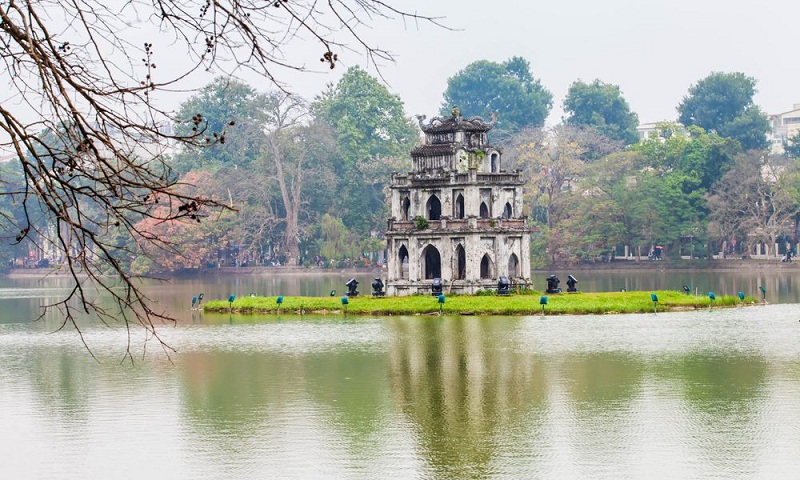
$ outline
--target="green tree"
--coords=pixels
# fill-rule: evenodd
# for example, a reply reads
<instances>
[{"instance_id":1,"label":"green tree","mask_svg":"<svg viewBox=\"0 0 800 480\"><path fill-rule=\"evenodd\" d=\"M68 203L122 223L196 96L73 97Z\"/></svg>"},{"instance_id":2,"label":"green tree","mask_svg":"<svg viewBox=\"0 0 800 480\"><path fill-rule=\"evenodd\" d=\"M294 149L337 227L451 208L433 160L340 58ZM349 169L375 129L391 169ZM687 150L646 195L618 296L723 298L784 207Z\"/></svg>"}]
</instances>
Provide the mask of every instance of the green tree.
<instances>
[{"instance_id":1,"label":"green tree","mask_svg":"<svg viewBox=\"0 0 800 480\"><path fill-rule=\"evenodd\" d=\"M174 164L180 173L185 173L193 169L215 170L224 165L248 166L258 153L257 143L253 140L262 137L261 128L268 120L268 101L265 95L259 93L248 84L224 77L218 77L180 105L178 118L187 119L193 118L197 120L175 125L176 134L180 136L205 135L208 140L208 145L186 145L181 153L176 156Z\"/></svg>"},{"instance_id":2,"label":"green tree","mask_svg":"<svg viewBox=\"0 0 800 480\"><path fill-rule=\"evenodd\" d=\"M353 259L357 258L361 252L359 247L359 243L353 233L349 231L341 219L329 214L323 214L317 227L317 249L324 258L336 260Z\"/></svg>"},{"instance_id":3,"label":"green tree","mask_svg":"<svg viewBox=\"0 0 800 480\"><path fill-rule=\"evenodd\" d=\"M495 130L499 134L511 134L525 127L542 127L552 107L552 95L531 73L528 61L520 57L513 57L504 63L481 60L472 63L448 79L441 111L442 115L449 116L453 107L458 107L465 116L480 116L488 119L493 112L499 114Z\"/></svg>"},{"instance_id":4,"label":"green tree","mask_svg":"<svg viewBox=\"0 0 800 480\"><path fill-rule=\"evenodd\" d=\"M506 160L511 169L520 169L524 174L527 182L525 190L526 204L530 206L535 221L544 223L549 227L555 227L563 217L568 203L573 196L576 183L581 177L589 159L608 154L618 149L620 145L600 136L592 130L586 130L566 125L560 125L550 129L530 128L522 130L511 138L510 147Z\"/></svg>"},{"instance_id":5,"label":"green tree","mask_svg":"<svg viewBox=\"0 0 800 480\"><path fill-rule=\"evenodd\" d=\"M613 154L586 165L574 189L581 193L571 197L570 207L557 227L550 247L567 254L567 259L593 259L607 255L619 245L630 245L638 255L646 254L653 245L674 243L695 224L697 213L691 198L683 192L684 174L679 171L660 171L650 168L641 168L643 160L640 153L632 150Z\"/></svg>"},{"instance_id":6,"label":"green tree","mask_svg":"<svg viewBox=\"0 0 800 480\"><path fill-rule=\"evenodd\" d=\"M795 136L791 137L784 142L784 149L787 155L793 158L800 159L800 131Z\"/></svg>"},{"instance_id":7,"label":"green tree","mask_svg":"<svg viewBox=\"0 0 800 480\"><path fill-rule=\"evenodd\" d=\"M673 124L663 124L661 129L662 135L648 138L632 148L643 155L643 167L647 166L665 171L681 171L685 176L685 185L683 189L686 194L694 194L699 199L725 173L732 163L734 156L741 151L740 145L734 140L722 137L715 133L706 133L702 128L694 126L686 131Z\"/></svg>"},{"instance_id":8,"label":"green tree","mask_svg":"<svg viewBox=\"0 0 800 480\"><path fill-rule=\"evenodd\" d=\"M4 272L19 261L24 261L27 256L28 249L33 243L21 233L25 227L36 229L42 222L34 220L41 216L32 211L26 214L25 207L21 201L24 197L25 187L25 181L19 164L12 162L0 162L0 272ZM38 204L31 204L31 209L40 210ZM27 221L26 217L31 217L31 222Z\"/></svg>"},{"instance_id":9,"label":"green tree","mask_svg":"<svg viewBox=\"0 0 800 480\"><path fill-rule=\"evenodd\" d=\"M744 150L767 148L766 132L770 129L767 118L753 102L756 80L739 72L730 73L714 72L690 87L688 95L684 97L678 108L680 122L685 126L697 125L708 131L713 131L723 137L737 139Z\"/></svg>"},{"instance_id":10,"label":"green tree","mask_svg":"<svg viewBox=\"0 0 800 480\"><path fill-rule=\"evenodd\" d=\"M582 194L574 196L567 217L557 228L557 235L561 240L560 250L571 252L576 257L594 259L601 255L607 255L619 245L634 245L636 237L627 207L633 199L630 190L634 177L638 154L631 152L619 152L607 156L589 164L584 168L577 188Z\"/></svg>"},{"instance_id":11,"label":"green tree","mask_svg":"<svg viewBox=\"0 0 800 480\"><path fill-rule=\"evenodd\" d=\"M306 228L311 223L301 224L301 213L306 221L313 217L308 208L310 202L302 200L324 194L318 190L308 190L307 183L312 177L320 175L329 168L335 147L329 129L317 122L310 124L302 123L308 112L305 102L282 93L269 94L270 116L270 125L265 140L265 147L253 177L256 181L274 185L277 199L278 226L284 230L279 248L287 265L297 265L300 261L300 242Z\"/></svg>"},{"instance_id":12,"label":"green tree","mask_svg":"<svg viewBox=\"0 0 800 480\"><path fill-rule=\"evenodd\" d=\"M574 82L570 87L564 102L564 111L568 114L563 123L569 125L594 128L601 134L609 138L620 141L627 145L635 143L639 140L637 131L638 117L630 108L627 102L623 97L618 86L604 83L597 79L590 84L580 81Z\"/></svg>"},{"instance_id":13,"label":"green tree","mask_svg":"<svg viewBox=\"0 0 800 480\"><path fill-rule=\"evenodd\" d=\"M358 67L350 67L339 81L316 99L312 108L315 117L332 127L340 160L336 168L339 192L346 193L339 196L336 204L332 206L348 228L366 237L373 230L381 228L387 214L384 188L391 172L403 170L402 164L407 164L408 151L418 142L418 129L405 115L403 104L399 97L390 93L384 85Z\"/></svg>"}]
</instances>

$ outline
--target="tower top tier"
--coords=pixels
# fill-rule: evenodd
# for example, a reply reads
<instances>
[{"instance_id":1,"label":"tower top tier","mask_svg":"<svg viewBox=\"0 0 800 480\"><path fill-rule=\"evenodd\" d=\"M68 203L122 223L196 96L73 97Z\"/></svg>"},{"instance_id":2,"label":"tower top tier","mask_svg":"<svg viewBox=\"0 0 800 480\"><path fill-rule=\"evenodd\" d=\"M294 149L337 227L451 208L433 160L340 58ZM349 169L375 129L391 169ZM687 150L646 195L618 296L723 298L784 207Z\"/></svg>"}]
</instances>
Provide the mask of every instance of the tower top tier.
<instances>
[{"instance_id":1,"label":"tower top tier","mask_svg":"<svg viewBox=\"0 0 800 480\"><path fill-rule=\"evenodd\" d=\"M477 116L466 119L462 117L459 108L454 106L451 116L447 117L435 117L425 124L426 115L418 115L417 117L420 129L425 133L425 144L430 145L452 143L468 143L470 138L480 140L474 144L469 146L477 147L485 145L487 140L486 133L493 128L496 121L496 114L492 114L491 118L488 122Z\"/></svg>"},{"instance_id":2,"label":"tower top tier","mask_svg":"<svg viewBox=\"0 0 800 480\"><path fill-rule=\"evenodd\" d=\"M422 144L412 149L412 175L430 177L434 176L449 177L451 172L464 173L472 169L482 172L497 173L501 172L501 149L489 145L487 132L493 128L497 117L494 113L488 122L479 117L463 118L458 108L454 106L451 117L435 117L425 124L426 117L422 115L417 116L419 126L426 136Z\"/></svg>"}]
</instances>

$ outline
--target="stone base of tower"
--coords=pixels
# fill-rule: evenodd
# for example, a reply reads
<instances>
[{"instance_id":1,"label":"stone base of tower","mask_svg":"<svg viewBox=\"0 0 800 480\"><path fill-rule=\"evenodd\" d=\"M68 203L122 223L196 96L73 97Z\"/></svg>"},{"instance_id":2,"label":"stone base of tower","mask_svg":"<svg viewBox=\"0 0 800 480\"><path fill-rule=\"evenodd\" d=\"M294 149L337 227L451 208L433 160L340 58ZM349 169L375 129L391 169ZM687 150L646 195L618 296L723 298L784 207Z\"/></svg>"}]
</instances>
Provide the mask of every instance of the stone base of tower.
<instances>
[{"instance_id":1,"label":"stone base of tower","mask_svg":"<svg viewBox=\"0 0 800 480\"><path fill-rule=\"evenodd\" d=\"M482 280L465 280L443 281L443 294L462 294L466 295L479 293L479 291L492 290L496 290L498 286L496 280L488 279ZM390 281L387 286L387 295L392 296L404 296L417 294L432 295L432 279L419 281L401 280ZM511 279L511 292L516 293L522 290L532 288L531 282L525 279Z\"/></svg>"}]
</instances>

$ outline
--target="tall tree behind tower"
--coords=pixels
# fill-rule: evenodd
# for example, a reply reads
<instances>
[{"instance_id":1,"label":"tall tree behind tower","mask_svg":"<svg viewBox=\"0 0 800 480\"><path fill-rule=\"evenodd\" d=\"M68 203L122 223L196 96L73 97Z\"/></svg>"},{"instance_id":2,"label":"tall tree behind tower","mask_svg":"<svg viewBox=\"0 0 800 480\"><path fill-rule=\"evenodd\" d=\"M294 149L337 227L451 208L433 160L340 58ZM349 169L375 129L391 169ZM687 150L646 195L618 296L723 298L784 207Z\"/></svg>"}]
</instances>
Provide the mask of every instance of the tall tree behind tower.
<instances>
[{"instance_id":1,"label":"tall tree behind tower","mask_svg":"<svg viewBox=\"0 0 800 480\"><path fill-rule=\"evenodd\" d=\"M708 131L713 131L722 137L736 139L741 145L743 150L764 149L768 146L766 136L769 126L767 118L753 102L756 80L740 72L728 73L714 72L691 87L678 107L679 121L686 126L697 125Z\"/></svg>"},{"instance_id":2,"label":"tall tree behind tower","mask_svg":"<svg viewBox=\"0 0 800 480\"><path fill-rule=\"evenodd\" d=\"M387 213L384 189L392 171L400 171L404 169L401 165L407 165L409 151L418 141L418 130L405 115L402 101L377 80L358 67L351 67L338 82L317 98L313 106L315 117L329 124L333 129L341 162L336 166L340 184L339 202L332 207L332 214L342 219L346 226L365 236L372 230L381 229Z\"/></svg>"},{"instance_id":3,"label":"tall tree behind tower","mask_svg":"<svg viewBox=\"0 0 800 480\"><path fill-rule=\"evenodd\" d=\"M449 117L452 107L458 107L465 117L476 116L488 118L492 112L498 113L498 120L494 130L495 134L502 135L512 134L524 128L543 126L552 106L552 94L531 74L529 62L521 57L513 57L502 64L485 60L480 60L472 63L448 79L441 111L442 115Z\"/></svg>"},{"instance_id":4,"label":"tall tree behind tower","mask_svg":"<svg viewBox=\"0 0 800 480\"><path fill-rule=\"evenodd\" d=\"M568 115L563 122L568 125L593 128L602 135L629 145L637 142L639 138L637 133L638 117L630 108L627 102L622 95L619 86L604 83L597 79L590 84L578 80L571 85L564 101L564 110Z\"/></svg>"}]
</instances>

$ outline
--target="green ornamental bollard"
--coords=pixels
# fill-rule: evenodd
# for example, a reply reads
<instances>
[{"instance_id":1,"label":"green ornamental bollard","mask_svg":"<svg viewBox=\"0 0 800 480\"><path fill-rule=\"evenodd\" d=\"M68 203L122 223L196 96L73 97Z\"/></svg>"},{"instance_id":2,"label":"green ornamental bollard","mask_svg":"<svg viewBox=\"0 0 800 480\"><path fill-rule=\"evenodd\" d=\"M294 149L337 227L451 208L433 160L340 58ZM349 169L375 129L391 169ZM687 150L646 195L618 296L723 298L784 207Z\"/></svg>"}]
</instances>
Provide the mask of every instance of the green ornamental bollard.
<instances>
[{"instance_id":1,"label":"green ornamental bollard","mask_svg":"<svg viewBox=\"0 0 800 480\"><path fill-rule=\"evenodd\" d=\"M657 308L658 298L657 294L653 293L651 293L651 299L654 304L654 313L657 313Z\"/></svg>"},{"instance_id":2,"label":"green ornamental bollard","mask_svg":"<svg viewBox=\"0 0 800 480\"><path fill-rule=\"evenodd\" d=\"M346 296L342 296L341 299L341 303L344 309L344 312L346 315L347 311L347 306L349 303L349 298Z\"/></svg>"},{"instance_id":3,"label":"green ornamental bollard","mask_svg":"<svg viewBox=\"0 0 800 480\"><path fill-rule=\"evenodd\" d=\"M738 296L742 305L744 304L745 294L741 291L739 291L738 294Z\"/></svg>"},{"instance_id":4,"label":"green ornamental bollard","mask_svg":"<svg viewBox=\"0 0 800 480\"><path fill-rule=\"evenodd\" d=\"M765 304L767 303L766 300L765 295L766 297L766 290L765 286L761 285L759 288L762 294L762 299Z\"/></svg>"},{"instance_id":5,"label":"green ornamental bollard","mask_svg":"<svg viewBox=\"0 0 800 480\"><path fill-rule=\"evenodd\" d=\"M440 294L438 297L439 309L439 315L441 315L442 314L443 306L445 302L445 296L444 294Z\"/></svg>"},{"instance_id":6,"label":"green ornamental bollard","mask_svg":"<svg viewBox=\"0 0 800 480\"><path fill-rule=\"evenodd\" d=\"M540 299L539 303L540 303L542 309L542 313L544 316L545 310L545 305L549 304L548 303L548 297L546 296L541 296Z\"/></svg>"},{"instance_id":7,"label":"green ornamental bollard","mask_svg":"<svg viewBox=\"0 0 800 480\"><path fill-rule=\"evenodd\" d=\"M710 301L710 303L709 308L711 309L716 298L714 292L709 292L708 294Z\"/></svg>"},{"instance_id":8,"label":"green ornamental bollard","mask_svg":"<svg viewBox=\"0 0 800 480\"><path fill-rule=\"evenodd\" d=\"M229 310L232 311L232 304L234 301L236 297L235 295L230 295L228 300L229 302Z\"/></svg>"},{"instance_id":9,"label":"green ornamental bollard","mask_svg":"<svg viewBox=\"0 0 800 480\"><path fill-rule=\"evenodd\" d=\"M276 301L278 314L280 314L280 309L282 304L284 300L284 296L281 295L276 298Z\"/></svg>"}]
</instances>

